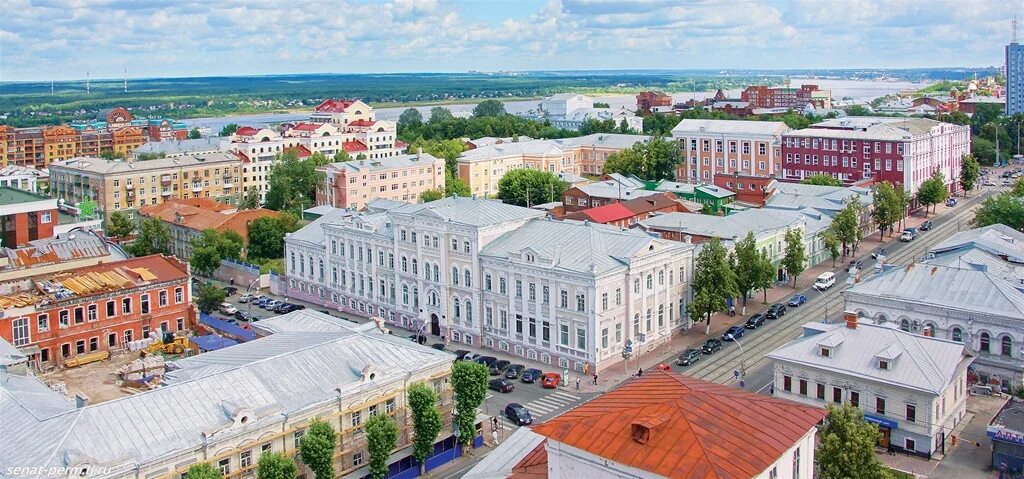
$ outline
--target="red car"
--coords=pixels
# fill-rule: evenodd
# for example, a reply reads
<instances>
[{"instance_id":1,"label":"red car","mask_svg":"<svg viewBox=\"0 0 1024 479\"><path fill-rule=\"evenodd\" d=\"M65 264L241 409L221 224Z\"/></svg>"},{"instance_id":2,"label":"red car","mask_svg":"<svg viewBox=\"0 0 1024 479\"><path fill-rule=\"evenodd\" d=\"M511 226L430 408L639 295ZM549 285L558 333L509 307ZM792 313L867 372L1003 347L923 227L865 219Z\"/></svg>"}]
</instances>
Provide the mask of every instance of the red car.
<instances>
[{"instance_id":1,"label":"red car","mask_svg":"<svg viewBox=\"0 0 1024 479\"><path fill-rule=\"evenodd\" d=\"M662 364L657 365L657 369L663 370L666 371L671 371L671 367L667 364L662 363Z\"/></svg>"},{"instance_id":2,"label":"red car","mask_svg":"<svg viewBox=\"0 0 1024 479\"><path fill-rule=\"evenodd\" d=\"M561 376L557 373L550 372L546 373L542 376L541 383L543 388L557 388L561 381Z\"/></svg>"}]
</instances>

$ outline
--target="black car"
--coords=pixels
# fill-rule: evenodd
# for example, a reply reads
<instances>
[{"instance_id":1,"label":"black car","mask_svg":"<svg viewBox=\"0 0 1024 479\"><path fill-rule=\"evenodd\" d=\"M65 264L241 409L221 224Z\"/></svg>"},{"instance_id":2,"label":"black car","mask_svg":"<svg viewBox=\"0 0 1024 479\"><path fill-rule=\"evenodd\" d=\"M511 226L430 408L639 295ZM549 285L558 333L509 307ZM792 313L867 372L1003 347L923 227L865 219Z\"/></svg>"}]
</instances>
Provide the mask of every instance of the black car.
<instances>
[{"instance_id":1,"label":"black car","mask_svg":"<svg viewBox=\"0 0 1024 479\"><path fill-rule=\"evenodd\" d=\"M408 336L408 339L414 342L416 342L422 345L426 343L427 339L425 335L414 334Z\"/></svg>"},{"instance_id":2,"label":"black car","mask_svg":"<svg viewBox=\"0 0 1024 479\"><path fill-rule=\"evenodd\" d=\"M927 231L932 229L933 225L933 224L931 220L927 220L921 224L918 229L921 231Z\"/></svg>"},{"instance_id":3,"label":"black car","mask_svg":"<svg viewBox=\"0 0 1024 479\"><path fill-rule=\"evenodd\" d=\"M236 294L238 290L236 287L224 287L223 289L225 292L227 296L232 296Z\"/></svg>"},{"instance_id":4,"label":"black car","mask_svg":"<svg viewBox=\"0 0 1024 479\"><path fill-rule=\"evenodd\" d=\"M720 340L711 338L707 340L701 348L702 354L712 354L718 351L722 348L722 343Z\"/></svg>"},{"instance_id":5,"label":"black car","mask_svg":"<svg viewBox=\"0 0 1024 479\"><path fill-rule=\"evenodd\" d=\"M535 368L530 368L522 372L520 376L520 380L525 383L533 383L540 379L544 372Z\"/></svg>"},{"instance_id":6,"label":"black car","mask_svg":"<svg viewBox=\"0 0 1024 479\"><path fill-rule=\"evenodd\" d=\"M445 349L445 344L443 343L434 343L429 346L432 348L439 351L444 351Z\"/></svg>"},{"instance_id":7,"label":"black car","mask_svg":"<svg viewBox=\"0 0 1024 479\"><path fill-rule=\"evenodd\" d=\"M488 388L502 393L508 393L514 391L514 384L510 381L506 379L502 378L497 378L489 381Z\"/></svg>"},{"instance_id":8,"label":"black car","mask_svg":"<svg viewBox=\"0 0 1024 479\"><path fill-rule=\"evenodd\" d=\"M677 364L683 366L687 366L699 360L703 352L699 349L692 348L686 350L681 354L677 360Z\"/></svg>"},{"instance_id":9,"label":"black car","mask_svg":"<svg viewBox=\"0 0 1024 479\"><path fill-rule=\"evenodd\" d=\"M469 351L465 350L456 350L452 352L454 353L456 357L456 361L459 361L464 359L466 355L470 353Z\"/></svg>"},{"instance_id":10,"label":"black car","mask_svg":"<svg viewBox=\"0 0 1024 479\"><path fill-rule=\"evenodd\" d=\"M518 379L519 377L525 369L525 366L520 364L512 364L505 369L504 376L508 379Z\"/></svg>"},{"instance_id":11,"label":"black car","mask_svg":"<svg viewBox=\"0 0 1024 479\"><path fill-rule=\"evenodd\" d=\"M489 368L490 375L497 375L502 374L507 367L511 364L510 361L504 360L497 360L490 364Z\"/></svg>"},{"instance_id":12,"label":"black car","mask_svg":"<svg viewBox=\"0 0 1024 479\"><path fill-rule=\"evenodd\" d=\"M523 406L517 403L509 403L504 410L504 416L515 424L519 426L527 425L532 423L532 417L527 409Z\"/></svg>"},{"instance_id":13,"label":"black car","mask_svg":"<svg viewBox=\"0 0 1024 479\"><path fill-rule=\"evenodd\" d=\"M862 268L862 261L860 260L851 260L849 264L847 270L848 272L855 268L859 270Z\"/></svg>"},{"instance_id":14,"label":"black car","mask_svg":"<svg viewBox=\"0 0 1024 479\"><path fill-rule=\"evenodd\" d=\"M474 362L489 367L498 359L492 356L481 356L474 359Z\"/></svg>"},{"instance_id":15,"label":"black car","mask_svg":"<svg viewBox=\"0 0 1024 479\"><path fill-rule=\"evenodd\" d=\"M273 308L273 312L277 313L282 314L287 312L288 307L292 306L291 305L290 303L281 303Z\"/></svg>"},{"instance_id":16,"label":"black car","mask_svg":"<svg viewBox=\"0 0 1024 479\"><path fill-rule=\"evenodd\" d=\"M752 316L745 322L744 327L748 329L755 329L765 324L765 315L761 314L756 314Z\"/></svg>"},{"instance_id":17,"label":"black car","mask_svg":"<svg viewBox=\"0 0 1024 479\"><path fill-rule=\"evenodd\" d=\"M786 314L786 305L780 303L776 303L769 307L769 308L765 314L766 319L778 319Z\"/></svg>"},{"instance_id":18,"label":"black car","mask_svg":"<svg viewBox=\"0 0 1024 479\"><path fill-rule=\"evenodd\" d=\"M234 318L239 321L248 322L258 321L260 319L253 314L245 311L238 311L234 314Z\"/></svg>"}]
</instances>

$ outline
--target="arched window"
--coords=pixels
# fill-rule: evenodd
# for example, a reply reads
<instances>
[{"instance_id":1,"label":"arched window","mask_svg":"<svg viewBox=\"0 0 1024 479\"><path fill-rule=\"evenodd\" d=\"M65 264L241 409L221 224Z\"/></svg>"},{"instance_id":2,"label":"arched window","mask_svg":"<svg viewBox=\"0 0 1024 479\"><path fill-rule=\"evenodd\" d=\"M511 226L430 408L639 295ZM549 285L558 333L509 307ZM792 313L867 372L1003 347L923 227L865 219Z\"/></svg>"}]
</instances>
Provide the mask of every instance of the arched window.
<instances>
[{"instance_id":1,"label":"arched window","mask_svg":"<svg viewBox=\"0 0 1024 479\"><path fill-rule=\"evenodd\" d=\"M990 335L986 332L982 332L979 336L979 351L987 353L990 352Z\"/></svg>"},{"instance_id":2,"label":"arched window","mask_svg":"<svg viewBox=\"0 0 1024 479\"><path fill-rule=\"evenodd\" d=\"M314 273L314 259L311 255L309 258L309 273L310 277L312 277Z\"/></svg>"},{"instance_id":3,"label":"arched window","mask_svg":"<svg viewBox=\"0 0 1024 479\"><path fill-rule=\"evenodd\" d=\"M900 321L900 329L903 331L909 332L911 328L911 324L909 320L905 318Z\"/></svg>"},{"instance_id":4,"label":"arched window","mask_svg":"<svg viewBox=\"0 0 1024 479\"><path fill-rule=\"evenodd\" d=\"M431 269L429 264L425 264L424 269L424 279L428 281L432 280L431 279Z\"/></svg>"},{"instance_id":5,"label":"arched window","mask_svg":"<svg viewBox=\"0 0 1024 479\"><path fill-rule=\"evenodd\" d=\"M305 272L305 259L304 255L299 255L299 260L300 274L304 274Z\"/></svg>"},{"instance_id":6,"label":"arched window","mask_svg":"<svg viewBox=\"0 0 1024 479\"><path fill-rule=\"evenodd\" d=\"M408 271L408 264L406 256L402 256L401 259L401 269L404 273Z\"/></svg>"},{"instance_id":7,"label":"arched window","mask_svg":"<svg viewBox=\"0 0 1024 479\"><path fill-rule=\"evenodd\" d=\"M433 266L433 279L435 282L439 282L439 267L436 263Z\"/></svg>"},{"instance_id":8,"label":"arched window","mask_svg":"<svg viewBox=\"0 0 1024 479\"><path fill-rule=\"evenodd\" d=\"M663 270L659 271L658 280L658 284L660 285L664 285L665 281L665 272L666 271Z\"/></svg>"},{"instance_id":9,"label":"arched window","mask_svg":"<svg viewBox=\"0 0 1024 479\"><path fill-rule=\"evenodd\" d=\"M460 302L457 298L453 300L453 314L455 318L457 318L461 317L461 311Z\"/></svg>"},{"instance_id":10,"label":"arched window","mask_svg":"<svg viewBox=\"0 0 1024 479\"><path fill-rule=\"evenodd\" d=\"M499 279L499 290L500 294L506 294L507 290L507 284L506 279L502 277L502 278Z\"/></svg>"},{"instance_id":11,"label":"arched window","mask_svg":"<svg viewBox=\"0 0 1024 479\"><path fill-rule=\"evenodd\" d=\"M318 262L319 279L322 283L324 280L324 274L325 276L324 267L324 263L322 259L319 259Z\"/></svg>"},{"instance_id":12,"label":"arched window","mask_svg":"<svg viewBox=\"0 0 1024 479\"><path fill-rule=\"evenodd\" d=\"M464 270L464 286L468 288L469 287L471 287L471 273L469 269Z\"/></svg>"},{"instance_id":13,"label":"arched window","mask_svg":"<svg viewBox=\"0 0 1024 479\"><path fill-rule=\"evenodd\" d=\"M664 305L659 305L658 310L658 326L663 328L664 324Z\"/></svg>"},{"instance_id":14,"label":"arched window","mask_svg":"<svg viewBox=\"0 0 1024 479\"><path fill-rule=\"evenodd\" d=\"M296 253L292 252L290 253L291 269L293 274L294 274L296 267L296 261L295 254Z\"/></svg>"},{"instance_id":15,"label":"arched window","mask_svg":"<svg viewBox=\"0 0 1024 479\"><path fill-rule=\"evenodd\" d=\"M1004 335L1001 340L1001 355L1008 357L1012 357L1013 356L1012 352L1013 342L1012 338L1008 335Z\"/></svg>"},{"instance_id":16,"label":"arched window","mask_svg":"<svg viewBox=\"0 0 1024 479\"><path fill-rule=\"evenodd\" d=\"M419 304L418 291L418 287L414 287L413 290L413 300L414 308L418 308Z\"/></svg>"},{"instance_id":17,"label":"arched window","mask_svg":"<svg viewBox=\"0 0 1024 479\"><path fill-rule=\"evenodd\" d=\"M648 273L646 283L647 283L647 287L648 289L652 289L653 287L653 275Z\"/></svg>"},{"instance_id":18,"label":"arched window","mask_svg":"<svg viewBox=\"0 0 1024 479\"><path fill-rule=\"evenodd\" d=\"M633 333L634 337L637 337L640 333L640 317L639 313L634 314L633 325Z\"/></svg>"},{"instance_id":19,"label":"arched window","mask_svg":"<svg viewBox=\"0 0 1024 479\"><path fill-rule=\"evenodd\" d=\"M958 327L954 327L951 332L951 339L956 342L962 342L963 340L963 331Z\"/></svg>"},{"instance_id":20,"label":"arched window","mask_svg":"<svg viewBox=\"0 0 1024 479\"><path fill-rule=\"evenodd\" d=\"M407 285L403 285L402 288L402 298L403 304L408 305L409 303L409 289Z\"/></svg>"},{"instance_id":21,"label":"arched window","mask_svg":"<svg viewBox=\"0 0 1024 479\"><path fill-rule=\"evenodd\" d=\"M648 308L646 311L646 327L645 331L651 331L653 328L652 317L653 319L652 309Z\"/></svg>"},{"instance_id":22,"label":"arched window","mask_svg":"<svg viewBox=\"0 0 1024 479\"><path fill-rule=\"evenodd\" d=\"M459 271L457 267L453 266L452 269L452 280L451 280L453 285L458 285L459 283Z\"/></svg>"},{"instance_id":23,"label":"arched window","mask_svg":"<svg viewBox=\"0 0 1024 479\"><path fill-rule=\"evenodd\" d=\"M466 300L465 305L465 319L467 323L471 323L472 319L472 311L471 302Z\"/></svg>"},{"instance_id":24,"label":"arched window","mask_svg":"<svg viewBox=\"0 0 1024 479\"><path fill-rule=\"evenodd\" d=\"M417 259L413 258L411 262L411 271L413 275L417 275L418 273L418 264Z\"/></svg>"}]
</instances>

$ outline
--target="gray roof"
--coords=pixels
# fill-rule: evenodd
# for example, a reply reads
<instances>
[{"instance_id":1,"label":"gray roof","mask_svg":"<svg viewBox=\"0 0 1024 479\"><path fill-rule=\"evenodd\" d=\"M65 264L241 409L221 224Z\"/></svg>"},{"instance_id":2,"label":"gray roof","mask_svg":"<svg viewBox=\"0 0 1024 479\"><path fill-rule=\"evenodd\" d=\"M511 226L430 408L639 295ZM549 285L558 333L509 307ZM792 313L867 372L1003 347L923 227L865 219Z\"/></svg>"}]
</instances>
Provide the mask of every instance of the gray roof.
<instances>
[{"instance_id":1,"label":"gray roof","mask_svg":"<svg viewBox=\"0 0 1024 479\"><path fill-rule=\"evenodd\" d=\"M530 136L507 137L496 137L486 136L475 139L467 140L468 143L471 143L478 148L501 143L522 142L534 140Z\"/></svg>"},{"instance_id":2,"label":"gray roof","mask_svg":"<svg viewBox=\"0 0 1024 479\"><path fill-rule=\"evenodd\" d=\"M5 381L0 389L0 408L6 425L15 426L9 435L6 427L0 454L0 463L63 466L70 462L86 460L90 464L132 467L203 447L205 436L232 427L235 413L242 409L252 410L251 422L276 421L333 400L351 390L378 387L372 382L362 380L362 371L369 366L376 369L377 381L404 380L409 373L450 363L453 358L450 354L419 345L402 338L369 331L349 332L282 333L174 362L179 369L166 373L163 387L119 399L62 412L48 419L34 418L24 403L35 398L22 397L21 389L12 389Z\"/></svg>"},{"instance_id":3,"label":"gray roof","mask_svg":"<svg viewBox=\"0 0 1024 479\"><path fill-rule=\"evenodd\" d=\"M2 337L0 337L0 367L21 363L27 361L27 355L23 353Z\"/></svg>"},{"instance_id":4,"label":"gray roof","mask_svg":"<svg viewBox=\"0 0 1024 479\"><path fill-rule=\"evenodd\" d=\"M570 184L582 182L589 181L587 178L580 176L570 172L562 172L558 174L558 178L562 181Z\"/></svg>"},{"instance_id":5,"label":"gray roof","mask_svg":"<svg viewBox=\"0 0 1024 479\"><path fill-rule=\"evenodd\" d=\"M1024 431L1024 401L1012 397L1006 402L1002 408L991 421L989 432L993 429L1006 429L1012 432L1019 432Z\"/></svg>"},{"instance_id":6,"label":"gray roof","mask_svg":"<svg viewBox=\"0 0 1024 479\"><path fill-rule=\"evenodd\" d=\"M505 439L467 472L461 477L465 479L501 479L509 477L513 474L513 470L522 459L548 438L536 433L527 427L520 427L512 435Z\"/></svg>"},{"instance_id":7,"label":"gray roof","mask_svg":"<svg viewBox=\"0 0 1024 479\"><path fill-rule=\"evenodd\" d=\"M439 159L428 153L416 154L408 154L382 158L330 163L329 167L336 169L346 169L354 171L360 171L368 169L370 171L389 170L393 169L413 167L419 165L431 165L438 162L443 162L443 159Z\"/></svg>"},{"instance_id":8,"label":"gray roof","mask_svg":"<svg viewBox=\"0 0 1024 479\"><path fill-rule=\"evenodd\" d=\"M653 191L627 185L623 185L613 180L608 180L599 182L581 185L576 188L589 196L599 198L620 199L625 200L643 197L662 193L657 191Z\"/></svg>"},{"instance_id":9,"label":"gray roof","mask_svg":"<svg viewBox=\"0 0 1024 479\"><path fill-rule=\"evenodd\" d=\"M671 180L660 180L654 190L661 192L670 192L680 194L694 194L698 189L706 194L719 198L726 198L735 196L735 192L715 185L703 184L693 184L670 181Z\"/></svg>"},{"instance_id":10,"label":"gray roof","mask_svg":"<svg viewBox=\"0 0 1024 479\"><path fill-rule=\"evenodd\" d=\"M400 201L383 198L375 198L366 204L365 210L372 213L378 212L389 211L406 205L408 203Z\"/></svg>"},{"instance_id":11,"label":"gray roof","mask_svg":"<svg viewBox=\"0 0 1024 479\"><path fill-rule=\"evenodd\" d=\"M561 144L554 140L530 140L526 141L512 142L483 146L463 152L459 158L459 162L472 162L512 156L559 156L563 154L563 149Z\"/></svg>"},{"instance_id":12,"label":"gray roof","mask_svg":"<svg viewBox=\"0 0 1024 479\"><path fill-rule=\"evenodd\" d=\"M935 254L930 254L921 262L929 264L963 268L970 268L991 273L1008 281L1020 288L1024 287L1024 263L1007 261L987 251L973 246L961 249L951 250Z\"/></svg>"},{"instance_id":13,"label":"gray roof","mask_svg":"<svg viewBox=\"0 0 1024 479\"><path fill-rule=\"evenodd\" d=\"M873 196L870 189L859 187L842 187L810 185L800 183L776 182L775 192L766 202L765 207L769 208L790 209L794 210L806 208L813 208L827 212L835 212L843 209L852 197L856 196L865 207L873 203Z\"/></svg>"},{"instance_id":14,"label":"gray roof","mask_svg":"<svg viewBox=\"0 0 1024 479\"><path fill-rule=\"evenodd\" d=\"M39 178L44 178L48 176L46 169L41 169L43 170L17 165L10 164L6 166L0 167L0 177L17 176L33 176Z\"/></svg>"},{"instance_id":15,"label":"gray roof","mask_svg":"<svg viewBox=\"0 0 1024 479\"><path fill-rule=\"evenodd\" d=\"M588 135L561 139L555 141L563 145L570 146L581 146L603 148L625 149L631 147L639 142L646 142L650 140L652 136L644 135L621 134L615 133L596 133Z\"/></svg>"},{"instance_id":16,"label":"gray roof","mask_svg":"<svg viewBox=\"0 0 1024 479\"><path fill-rule=\"evenodd\" d=\"M204 152L220 151L222 138L218 137L208 137L204 138L180 140L152 141L147 142L142 145L133 152L134 155L145 153L157 154L161 153L168 154L186 154Z\"/></svg>"},{"instance_id":17,"label":"gray roof","mask_svg":"<svg viewBox=\"0 0 1024 479\"><path fill-rule=\"evenodd\" d=\"M1002 224L996 224L988 226L959 232L942 241L930 249L930 253L940 253L974 247L998 256L1015 263L1024 263L1024 233Z\"/></svg>"},{"instance_id":18,"label":"gray roof","mask_svg":"<svg viewBox=\"0 0 1024 479\"><path fill-rule=\"evenodd\" d=\"M651 248L661 249L676 248L681 252L693 247L682 243L658 239L637 230L585 222L566 220L535 219L514 230L501 235L482 249L480 256L501 259L529 250L536 254L538 264L554 269L578 273L600 275L623 268L630 264L634 256Z\"/></svg>"},{"instance_id":19,"label":"gray roof","mask_svg":"<svg viewBox=\"0 0 1024 479\"><path fill-rule=\"evenodd\" d=\"M371 331L377 327L371 322L362 324L307 309L303 309L287 314L259 321L252 324L255 330L274 334L290 332L333 332L356 331Z\"/></svg>"},{"instance_id":20,"label":"gray roof","mask_svg":"<svg viewBox=\"0 0 1024 479\"><path fill-rule=\"evenodd\" d=\"M102 158L82 157L51 162L50 168L65 168L86 173L105 175L130 174L141 172L169 170L174 168L239 163L242 162L237 156L225 153L210 153L201 155L190 155L171 158L163 158L141 161L107 160Z\"/></svg>"},{"instance_id":21,"label":"gray roof","mask_svg":"<svg viewBox=\"0 0 1024 479\"><path fill-rule=\"evenodd\" d=\"M918 263L905 267L898 267L873 276L845 290L846 297L861 295L931 305L956 311L984 313L1019 319L1024 317L1024 294L1007 281L994 274L972 269Z\"/></svg>"},{"instance_id":22,"label":"gray roof","mask_svg":"<svg viewBox=\"0 0 1024 479\"><path fill-rule=\"evenodd\" d=\"M449 221L453 223L479 227L483 227L544 216L544 212L528 208L506 204L500 201L480 198L462 197L448 197L433 202L414 204L409 204L390 210L389 214L396 215L416 215L435 218L439 221Z\"/></svg>"},{"instance_id":23,"label":"gray roof","mask_svg":"<svg viewBox=\"0 0 1024 479\"><path fill-rule=\"evenodd\" d=\"M332 210L324 212L320 217L296 231L286 235L286 241L301 241L316 244L323 245L325 240L323 225L328 224L340 223L346 218L355 215L356 212L346 209L333 208Z\"/></svg>"},{"instance_id":24,"label":"gray roof","mask_svg":"<svg viewBox=\"0 0 1024 479\"><path fill-rule=\"evenodd\" d=\"M748 209L725 216L718 216L677 212L657 215L638 222L642 227L665 231L675 231L698 236L715 237L723 239L742 239L749 232L754 232L755 236L771 231L788 228L796 224L807 223L810 217L801 212L761 209Z\"/></svg>"},{"instance_id":25,"label":"gray roof","mask_svg":"<svg viewBox=\"0 0 1024 479\"><path fill-rule=\"evenodd\" d=\"M672 130L673 136L684 136L692 134L724 134L777 136L789 130L785 123L778 121L728 120L685 119L677 124Z\"/></svg>"},{"instance_id":26,"label":"gray roof","mask_svg":"<svg viewBox=\"0 0 1024 479\"><path fill-rule=\"evenodd\" d=\"M7 256L10 268L34 267L44 264L52 264L66 261L117 254L117 249L108 248L107 242L96 234L85 230L80 230L72 233L67 233L53 237L38 240L30 241L28 245L17 248L3 248L2 252ZM122 257L118 259L126 259Z\"/></svg>"},{"instance_id":27,"label":"gray roof","mask_svg":"<svg viewBox=\"0 0 1024 479\"><path fill-rule=\"evenodd\" d=\"M795 340L769 353L766 357L802 365L812 368L928 392L932 394L941 394L956 377L956 372L964 359L970 360L970 354L962 343L906 332L891 326L862 323L852 330L845 323L828 325L815 323L810 334ZM890 369L885 370L878 368L878 358L890 360ZM820 354L821 347L832 347L830 357L825 357Z\"/></svg>"},{"instance_id":28,"label":"gray roof","mask_svg":"<svg viewBox=\"0 0 1024 479\"><path fill-rule=\"evenodd\" d=\"M847 139L882 140L891 141L908 140L916 136L929 134L932 128L942 125L942 122L925 118L909 117L857 117L852 116L826 120L805 129L790 131L785 135L791 137L813 137Z\"/></svg>"}]
</instances>

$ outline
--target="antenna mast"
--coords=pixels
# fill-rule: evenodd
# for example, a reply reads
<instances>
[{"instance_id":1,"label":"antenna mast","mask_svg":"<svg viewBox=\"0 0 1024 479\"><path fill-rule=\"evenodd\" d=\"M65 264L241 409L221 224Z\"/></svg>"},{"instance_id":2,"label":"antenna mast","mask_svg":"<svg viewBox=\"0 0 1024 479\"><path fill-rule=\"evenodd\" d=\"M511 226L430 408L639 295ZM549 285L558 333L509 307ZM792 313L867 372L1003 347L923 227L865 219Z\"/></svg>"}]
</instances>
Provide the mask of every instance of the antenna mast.
<instances>
[{"instance_id":1,"label":"antenna mast","mask_svg":"<svg viewBox=\"0 0 1024 479\"><path fill-rule=\"evenodd\" d=\"M90 73L88 69L87 70L86 84L87 94L91 93L90 92Z\"/></svg>"},{"instance_id":2,"label":"antenna mast","mask_svg":"<svg viewBox=\"0 0 1024 479\"><path fill-rule=\"evenodd\" d=\"M124 72L124 84L123 82L124 93L126 93L128 92L127 87L127 72L125 67Z\"/></svg>"}]
</instances>

